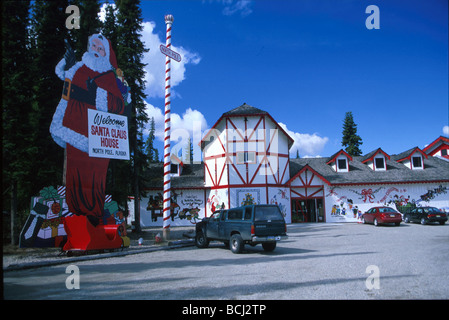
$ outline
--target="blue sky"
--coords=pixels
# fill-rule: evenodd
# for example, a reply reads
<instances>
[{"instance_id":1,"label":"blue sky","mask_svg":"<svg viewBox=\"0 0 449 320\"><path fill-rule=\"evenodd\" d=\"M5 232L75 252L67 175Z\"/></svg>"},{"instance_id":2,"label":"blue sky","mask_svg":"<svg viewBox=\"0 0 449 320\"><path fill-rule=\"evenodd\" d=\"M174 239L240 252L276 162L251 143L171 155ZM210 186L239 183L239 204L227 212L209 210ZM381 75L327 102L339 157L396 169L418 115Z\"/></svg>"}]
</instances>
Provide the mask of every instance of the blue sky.
<instances>
[{"instance_id":1,"label":"blue sky","mask_svg":"<svg viewBox=\"0 0 449 320\"><path fill-rule=\"evenodd\" d=\"M173 14L172 46L183 58L182 63L172 62L172 127L174 131L172 146L177 149L182 143L177 133L188 132L197 143L199 127L202 133L212 126L223 113L246 103L266 111L290 133L296 142L290 151L294 157L297 148L301 156L330 156L341 148L342 128L345 112L352 111L363 143L361 147L363 155L379 147L389 154L396 154L416 146L423 148L440 135L449 136L448 92L448 0L383 0L284 0L148 1L142 0L144 26L142 39L150 50L143 61L147 64L147 113L157 121L158 137L157 145L162 155L162 118L164 102L164 57L158 48L161 43L165 44L164 14ZM365 21L371 14L365 12L368 5L377 5L380 11L380 29L367 29ZM195 160L199 158L199 151L195 150Z\"/></svg>"}]
</instances>

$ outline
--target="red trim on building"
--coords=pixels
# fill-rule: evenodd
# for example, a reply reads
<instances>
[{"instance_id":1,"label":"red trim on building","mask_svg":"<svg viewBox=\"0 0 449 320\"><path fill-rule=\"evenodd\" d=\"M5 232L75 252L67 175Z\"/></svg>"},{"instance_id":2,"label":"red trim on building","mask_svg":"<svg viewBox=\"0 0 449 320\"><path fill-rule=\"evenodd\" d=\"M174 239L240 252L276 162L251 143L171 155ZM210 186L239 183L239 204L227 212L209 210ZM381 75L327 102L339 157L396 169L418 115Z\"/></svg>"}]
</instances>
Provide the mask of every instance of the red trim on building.
<instances>
[{"instance_id":1,"label":"red trim on building","mask_svg":"<svg viewBox=\"0 0 449 320\"><path fill-rule=\"evenodd\" d=\"M326 164L330 164L334 162L336 162L336 158L340 155L343 154L351 161L354 159L346 152L342 149L338 152L338 153L333 156Z\"/></svg>"},{"instance_id":2,"label":"red trim on building","mask_svg":"<svg viewBox=\"0 0 449 320\"><path fill-rule=\"evenodd\" d=\"M436 144L441 142L443 144L449 145L449 138L442 136L441 136L436 139L436 140L431 143L426 147L423 149L422 150L427 154L428 154L432 155L433 152L434 155L434 151L431 151L431 150Z\"/></svg>"},{"instance_id":3,"label":"red trim on building","mask_svg":"<svg viewBox=\"0 0 449 320\"><path fill-rule=\"evenodd\" d=\"M331 185L331 183L323 177L307 164L306 166L305 166L296 174L289 180L286 183L287 186L291 186L291 184L298 176L303 183L305 186L305 184L301 177L300 176L305 170L309 170L312 172L319 178L328 185Z\"/></svg>"},{"instance_id":4,"label":"red trim on building","mask_svg":"<svg viewBox=\"0 0 449 320\"><path fill-rule=\"evenodd\" d=\"M400 162L401 162L405 160L411 160L412 155L416 153L414 152L418 152L420 153L427 159L428 157L429 156L418 147L417 147L413 149L408 156L398 160L395 161Z\"/></svg>"},{"instance_id":5,"label":"red trim on building","mask_svg":"<svg viewBox=\"0 0 449 320\"><path fill-rule=\"evenodd\" d=\"M390 160L390 156L380 148L378 148L376 152L369 158L366 159L361 162L361 163L365 163L369 161L373 161L374 163L374 159L377 154L381 153L389 160Z\"/></svg>"}]
</instances>

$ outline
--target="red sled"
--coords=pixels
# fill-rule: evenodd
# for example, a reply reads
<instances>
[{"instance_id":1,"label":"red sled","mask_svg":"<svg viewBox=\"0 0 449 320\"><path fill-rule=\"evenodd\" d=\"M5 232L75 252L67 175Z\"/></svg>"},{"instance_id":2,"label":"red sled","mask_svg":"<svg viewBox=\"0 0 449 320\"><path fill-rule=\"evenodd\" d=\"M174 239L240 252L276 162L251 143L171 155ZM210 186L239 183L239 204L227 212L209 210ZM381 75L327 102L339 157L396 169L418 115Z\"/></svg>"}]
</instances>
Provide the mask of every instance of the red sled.
<instances>
[{"instance_id":1,"label":"red sled","mask_svg":"<svg viewBox=\"0 0 449 320\"><path fill-rule=\"evenodd\" d=\"M67 241L63 248L64 251L87 251L92 250L115 249L123 247L123 241L118 232L119 225L99 225L94 227L85 216L81 216L73 215L64 219L64 228L67 234Z\"/></svg>"}]
</instances>

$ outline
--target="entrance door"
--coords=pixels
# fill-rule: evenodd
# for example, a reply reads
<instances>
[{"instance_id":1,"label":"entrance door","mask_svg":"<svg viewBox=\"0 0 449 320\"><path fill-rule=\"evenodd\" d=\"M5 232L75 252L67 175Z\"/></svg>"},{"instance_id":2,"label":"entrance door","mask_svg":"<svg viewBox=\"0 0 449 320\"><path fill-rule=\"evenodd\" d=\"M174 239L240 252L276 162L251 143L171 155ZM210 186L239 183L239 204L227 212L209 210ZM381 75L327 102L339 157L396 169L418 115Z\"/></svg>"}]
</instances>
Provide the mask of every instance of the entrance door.
<instances>
[{"instance_id":1,"label":"entrance door","mask_svg":"<svg viewBox=\"0 0 449 320\"><path fill-rule=\"evenodd\" d=\"M291 202L292 208L292 223L305 222L325 222L324 217L323 198L301 199L295 199L293 198Z\"/></svg>"},{"instance_id":2,"label":"entrance door","mask_svg":"<svg viewBox=\"0 0 449 320\"><path fill-rule=\"evenodd\" d=\"M307 210L308 222L317 222L316 202L316 200L314 199L309 199L307 200L306 201L306 206Z\"/></svg>"},{"instance_id":3,"label":"entrance door","mask_svg":"<svg viewBox=\"0 0 449 320\"><path fill-rule=\"evenodd\" d=\"M307 215L306 200L298 199L292 199L291 203L292 207L292 222L295 223L308 222Z\"/></svg>"}]
</instances>

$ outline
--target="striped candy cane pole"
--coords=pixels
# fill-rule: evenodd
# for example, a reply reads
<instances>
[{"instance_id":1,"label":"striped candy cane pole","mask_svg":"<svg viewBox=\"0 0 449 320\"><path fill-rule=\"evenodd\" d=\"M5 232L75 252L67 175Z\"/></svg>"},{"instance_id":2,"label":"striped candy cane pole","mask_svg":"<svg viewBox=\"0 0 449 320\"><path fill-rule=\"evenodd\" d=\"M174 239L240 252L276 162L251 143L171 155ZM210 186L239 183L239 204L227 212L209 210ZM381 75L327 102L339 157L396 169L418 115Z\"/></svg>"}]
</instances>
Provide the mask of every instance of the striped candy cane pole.
<instances>
[{"instance_id":1,"label":"striped candy cane pole","mask_svg":"<svg viewBox=\"0 0 449 320\"><path fill-rule=\"evenodd\" d=\"M165 72L166 76L165 81L165 120L164 143L164 174L163 197L163 237L166 241L169 239L170 229L170 207L171 185L170 174L171 170L170 149L170 71L171 61L170 57L166 56L166 65ZM171 27L174 19L172 15L165 15L166 31L166 47L171 48Z\"/></svg>"}]
</instances>

